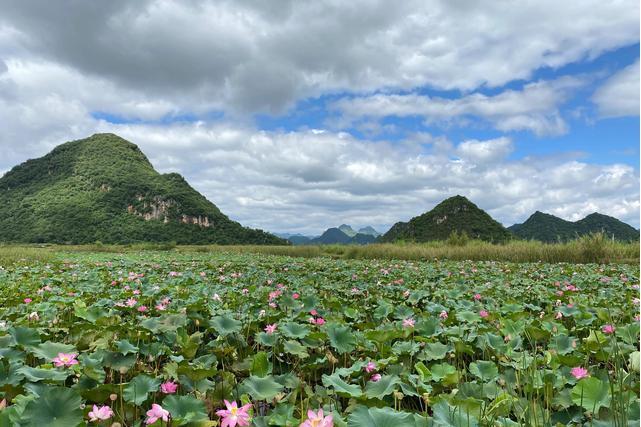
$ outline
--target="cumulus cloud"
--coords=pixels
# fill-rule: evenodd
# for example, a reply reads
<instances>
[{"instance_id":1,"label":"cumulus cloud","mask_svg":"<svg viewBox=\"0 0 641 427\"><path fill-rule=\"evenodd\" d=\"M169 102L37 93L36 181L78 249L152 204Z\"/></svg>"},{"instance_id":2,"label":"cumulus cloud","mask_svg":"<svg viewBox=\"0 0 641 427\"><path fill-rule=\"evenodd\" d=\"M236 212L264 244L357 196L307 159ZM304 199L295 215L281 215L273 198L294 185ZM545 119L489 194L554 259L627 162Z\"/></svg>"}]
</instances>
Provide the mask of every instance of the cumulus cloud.
<instances>
[{"instance_id":1,"label":"cumulus cloud","mask_svg":"<svg viewBox=\"0 0 641 427\"><path fill-rule=\"evenodd\" d=\"M559 106L566 101L572 91L586 84L586 79L575 77L564 77L551 81L542 81L525 84L522 90L507 90L493 96L489 96L478 93L451 99L415 94L400 95L396 94L376 94L368 96L344 98L334 102L331 108L339 114L338 124L343 126L359 120L378 119L391 116L402 117L414 116L423 118L430 123L446 123L455 120L462 121L468 117L485 119L497 129L503 131L529 130L539 135L553 135L565 133L567 129L565 121L560 117Z\"/></svg>"},{"instance_id":2,"label":"cumulus cloud","mask_svg":"<svg viewBox=\"0 0 641 427\"><path fill-rule=\"evenodd\" d=\"M280 111L301 98L334 91L370 91L382 88L412 89L423 85L443 89L472 90L481 86L497 87L514 80L529 78L534 70L543 67L558 67L586 57L595 57L607 50L637 42L639 3L632 0L613 2L593 0L579 3L548 0L515 4L507 2L405 1L390 7L389 1L375 0L298 2L286 0L265 4L253 0L176 2L165 0L86 2L73 1L53 2L0 0L0 39L11 37L13 50L22 49L90 75L106 78L129 90L143 89L156 97L174 102L189 97L188 105L215 99L222 105L246 111Z\"/></svg>"},{"instance_id":3,"label":"cumulus cloud","mask_svg":"<svg viewBox=\"0 0 641 427\"><path fill-rule=\"evenodd\" d=\"M611 117L632 116L638 116L640 107L640 70L639 59L635 63L630 65L609 78L594 94L592 99L597 105L601 116L607 118Z\"/></svg>"}]
</instances>

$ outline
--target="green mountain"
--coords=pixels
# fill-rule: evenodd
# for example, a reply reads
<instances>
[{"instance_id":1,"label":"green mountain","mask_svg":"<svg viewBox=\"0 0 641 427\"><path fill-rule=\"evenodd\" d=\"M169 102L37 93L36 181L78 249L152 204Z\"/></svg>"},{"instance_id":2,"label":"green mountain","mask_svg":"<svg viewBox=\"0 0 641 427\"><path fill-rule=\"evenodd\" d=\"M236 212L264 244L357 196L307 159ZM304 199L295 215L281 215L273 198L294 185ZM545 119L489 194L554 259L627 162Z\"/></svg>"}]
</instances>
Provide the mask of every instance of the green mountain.
<instances>
[{"instance_id":1,"label":"green mountain","mask_svg":"<svg viewBox=\"0 0 641 427\"><path fill-rule=\"evenodd\" d=\"M339 231L340 230L344 233L350 237L354 237L357 233L350 225L343 224L338 227Z\"/></svg>"},{"instance_id":2,"label":"green mountain","mask_svg":"<svg viewBox=\"0 0 641 427\"><path fill-rule=\"evenodd\" d=\"M537 211L532 215L522 224L515 224L508 229L521 238L529 240L537 240L545 242L562 242L574 239L583 235L601 231L611 238L623 241L634 241L639 239L639 232L629 225L622 222L615 218L605 215L597 213L590 214L583 219L575 222L567 221L552 215Z\"/></svg>"},{"instance_id":3,"label":"green mountain","mask_svg":"<svg viewBox=\"0 0 641 427\"><path fill-rule=\"evenodd\" d=\"M458 195L445 200L429 211L406 222L401 222L394 224L391 229L379 239L383 242L392 242L400 240L422 242L447 239L455 231L460 233L464 232L471 238L494 242L499 242L511 239L511 233L486 213L465 197Z\"/></svg>"},{"instance_id":4,"label":"green mountain","mask_svg":"<svg viewBox=\"0 0 641 427\"><path fill-rule=\"evenodd\" d=\"M382 234L370 226L366 226L358 230L358 233L361 234L370 235L374 237L378 237Z\"/></svg>"},{"instance_id":5,"label":"green mountain","mask_svg":"<svg viewBox=\"0 0 641 427\"><path fill-rule=\"evenodd\" d=\"M263 231L246 228L231 220L203 196L196 191L177 173L159 174L137 146L113 134L97 134L87 138L62 144L43 157L28 161L15 167L0 178L0 242L19 242L91 243L98 241L106 243L157 242L238 244L288 244L284 240Z\"/></svg>"},{"instance_id":6,"label":"green mountain","mask_svg":"<svg viewBox=\"0 0 641 427\"><path fill-rule=\"evenodd\" d=\"M347 235L346 233L339 228L328 228L322 235L307 242L295 244L310 244L315 245L338 244L353 244L362 245L376 242L376 237L369 235L360 233L356 233L352 236Z\"/></svg>"}]
</instances>

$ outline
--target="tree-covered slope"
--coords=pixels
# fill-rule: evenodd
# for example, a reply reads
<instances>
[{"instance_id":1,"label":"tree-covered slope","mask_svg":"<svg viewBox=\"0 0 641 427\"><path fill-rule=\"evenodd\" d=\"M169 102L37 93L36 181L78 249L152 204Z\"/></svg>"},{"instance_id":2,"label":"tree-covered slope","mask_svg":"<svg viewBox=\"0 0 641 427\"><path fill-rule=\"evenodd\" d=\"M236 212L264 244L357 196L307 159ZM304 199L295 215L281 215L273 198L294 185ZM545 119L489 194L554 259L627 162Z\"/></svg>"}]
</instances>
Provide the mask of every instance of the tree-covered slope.
<instances>
[{"instance_id":1,"label":"tree-covered slope","mask_svg":"<svg viewBox=\"0 0 641 427\"><path fill-rule=\"evenodd\" d=\"M494 242L509 240L512 236L510 232L473 203L463 196L454 196L443 201L433 209L419 216L413 218L409 221L397 223L379 239L384 242L392 242L401 240L408 241L423 242L446 239L455 231L460 233L464 232L471 238Z\"/></svg>"},{"instance_id":2,"label":"tree-covered slope","mask_svg":"<svg viewBox=\"0 0 641 427\"><path fill-rule=\"evenodd\" d=\"M601 232L616 240L625 241L634 241L639 239L639 232L631 226L615 218L605 215L597 213L593 213L578 221L574 222L567 221L552 215L543 213L537 211L522 224L515 224L508 229L521 238L529 240L537 240L545 242L564 242L590 233Z\"/></svg>"},{"instance_id":3,"label":"tree-covered slope","mask_svg":"<svg viewBox=\"0 0 641 427\"><path fill-rule=\"evenodd\" d=\"M113 134L97 134L87 138L62 144L43 157L31 160L15 167L0 179L0 241L17 242L91 243L96 241L114 243L175 241L179 243L220 243L285 244L285 241L263 231L246 228L228 218L212 203L196 191L178 174L158 174L137 146Z\"/></svg>"}]
</instances>

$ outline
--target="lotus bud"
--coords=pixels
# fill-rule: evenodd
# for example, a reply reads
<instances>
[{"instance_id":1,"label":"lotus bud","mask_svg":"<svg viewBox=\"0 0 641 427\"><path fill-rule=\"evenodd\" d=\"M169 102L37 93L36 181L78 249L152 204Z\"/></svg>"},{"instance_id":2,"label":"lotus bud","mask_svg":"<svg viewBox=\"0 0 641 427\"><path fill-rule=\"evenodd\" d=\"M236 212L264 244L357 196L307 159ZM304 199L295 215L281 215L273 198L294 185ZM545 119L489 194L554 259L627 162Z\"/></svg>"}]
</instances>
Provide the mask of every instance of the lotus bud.
<instances>
[{"instance_id":1,"label":"lotus bud","mask_svg":"<svg viewBox=\"0 0 641 427\"><path fill-rule=\"evenodd\" d=\"M401 392L395 389L394 394L395 399L400 400L402 400L404 398L404 394Z\"/></svg>"},{"instance_id":2,"label":"lotus bud","mask_svg":"<svg viewBox=\"0 0 641 427\"><path fill-rule=\"evenodd\" d=\"M116 401L118 397L117 394L113 393L111 395L110 393L109 399L112 401Z\"/></svg>"},{"instance_id":3,"label":"lotus bud","mask_svg":"<svg viewBox=\"0 0 641 427\"><path fill-rule=\"evenodd\" d=\"M197 327L201 326L200 325L200 323L199 319L196 319L194 322Z\"/></svg>"}]
</instances>

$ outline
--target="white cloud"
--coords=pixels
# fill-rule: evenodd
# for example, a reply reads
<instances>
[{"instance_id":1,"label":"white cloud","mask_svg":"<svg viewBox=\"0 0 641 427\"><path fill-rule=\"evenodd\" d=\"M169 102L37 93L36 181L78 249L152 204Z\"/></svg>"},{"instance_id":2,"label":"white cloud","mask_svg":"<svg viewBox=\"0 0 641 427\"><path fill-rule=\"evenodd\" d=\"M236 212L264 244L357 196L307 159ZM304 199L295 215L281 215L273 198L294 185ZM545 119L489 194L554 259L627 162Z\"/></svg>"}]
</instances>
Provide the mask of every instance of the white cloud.
<instances>
[{"instance_id":1,"label":"white cloud","mask_svg":"<svg viewBox=\"0 0 641 427\"><path fill-rule=\"evenodd\" d=\"M340 114L336 121L340 127L358 120L378 119L390 116L404 117L413 116L421 117L430 123L447 123L455 120L462 122L468 117L480 118L489 122L497 129L503 131L529 130L539 135L554 135L566 133L567 127L559 112L559 108L568 98L571 92L586 84L585 79L574 77L565 77L552 81L542 81L525 84L522 90L507 90L493 96L489 96L477 93L451 99L414 94L401 95L391 94L377 94L361 97L341 99L333 103L332 108Z\"/></svg>"},{"instance_id":2,"label":"white cloud","mask_svg":"<svg viewBox=\"0 0 641 427\"><path fill-rule=\"evenodd\" d=\"M595 92L592 99L597 104L601 117L605 117L638 116L640 107L640 70L639 59L635 63L628 66L611 77L599 88Z\"/></svg>"},{"instance_id":3,"label":"white cloud","mask_svg":"<svg viewBox=\"0 0 641 427\"><path fill-rule=\"evenodd\" d=\"M24 51L70 67L86 75L100 76L127 90L143 90L156 98L173 103L183 100L188 105L215 103L226 108L248 111L280 111L302 98L337 91L370 91L388 88L407 90L423 86L445 89L472 90L482 86L497 87L518 79L529 79L534 71L542 67L556 68L587 57L593 58L605 51L638 42L639 3L635 0L566 2L548 0L533 2L466 2L409 0L390 6L388 1L374 0L297 2L285 0L267 5L254 1L212 1L176 2L165 0L90 2L45 2L0 0L0 44L10 53Z\"/></svg>"}]
</instances>

